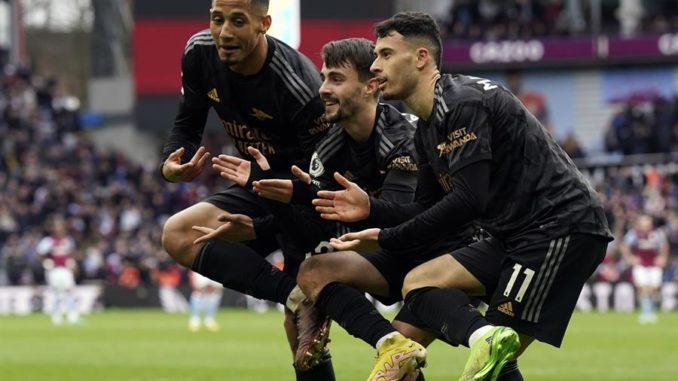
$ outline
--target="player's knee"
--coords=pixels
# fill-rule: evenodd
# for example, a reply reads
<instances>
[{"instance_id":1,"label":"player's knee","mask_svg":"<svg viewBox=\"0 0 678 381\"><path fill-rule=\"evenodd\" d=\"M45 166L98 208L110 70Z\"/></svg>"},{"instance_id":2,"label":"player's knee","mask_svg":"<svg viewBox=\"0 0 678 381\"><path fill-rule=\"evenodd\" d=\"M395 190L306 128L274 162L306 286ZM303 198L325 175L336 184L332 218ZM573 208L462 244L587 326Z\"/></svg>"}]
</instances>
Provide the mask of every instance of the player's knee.
<instances>
[{"instance_id":1,"label":"player's knee","mask_svg":"<svg viewBox=\"0 0 678 381\"><path fill-rule=\"evenodd\" d=\"M302 290L308 296L307 290L309 289L313 275L313 269L314 265L311 257L303 261L300 266L297 275L297 284Z\"/></svg>"},{"instance_id":2,"label":"player's knee","mask_svg":"<svg viewBox=\"0 0 678 381\"><path fill-rule=\"evenodd\" d=\"M312 298L317 293L319 287L323 286L323 282L325 281L323 274L323 262L317 257L310 257L302 262L297 277L297 282L299 286L306 295Z\"/></svg>"},{"instance_id":3,"label":"player's knee","mask_svg":"<svg viewBox=\"0 0 678 381\"><path fill-rule=\"evenodd\" d=\"M193 246L194 246L184 231L181 219L174 215L167 220L163 227L161 242L164 250L176 261L180 264L186 267L190 267L197 252Z\"/></svg>"},{"instance_id":4,"label":"player's knee","mask_svg":"<svg viewBox=\"0 0 678 381\"><path fill-rule=\"evenodd\" d=\"M409 272L405 277L401 291L401 295L405 298L410 291L426 286L421 282L421 277L416 269Z\"/></svg>"}]
</instances>

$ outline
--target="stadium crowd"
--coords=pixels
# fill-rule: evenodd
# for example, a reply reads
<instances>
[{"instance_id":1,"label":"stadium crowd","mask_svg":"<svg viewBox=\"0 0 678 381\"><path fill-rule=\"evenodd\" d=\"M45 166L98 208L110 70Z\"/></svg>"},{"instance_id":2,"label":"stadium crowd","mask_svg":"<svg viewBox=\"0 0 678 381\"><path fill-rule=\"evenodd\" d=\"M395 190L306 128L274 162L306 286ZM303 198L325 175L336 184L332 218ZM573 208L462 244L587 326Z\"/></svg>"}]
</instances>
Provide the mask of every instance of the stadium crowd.
<instances>
[{"instance_id":1,"label":"stadium crowd","mask_svg":"<svg viewBox=\"0 0 678 381\"><path fill-rule=\"evenodd\" d=\"M69 233L78 245L73 255L78 265L77 282L102 281L134 289L140 284L187 283L187 273L173 262L160 246L161 227L168 216L198 201L223 183L214 171L207 171L196 183L167 184L159 177L156 162L134 163L122 153L98 147L80 121L78 100L64 92L55 80L34 75L26 68L7 65L0 73L0 142L0 285L27 285L44 283L44 270L36 248L41 238L47 234L49 221L54 218L66 219ZM613 282L629 280L631 267L622 258L617 245L639 214L646 213L653 217L658 228L663 229L669 239L671 256L664 273L664 281L678 281L678 162L669 164L598 168L584 170L605 200L608 218L618 239L609 246L609 257L596 275L597 279ZM225 152L223 136L205 138L209 152ZM648 123L652 141L663 142L656 123ZM631 153L659 152L634 147ZM561 143L574 146L569 152L576 152L578 143ZM620 115L612 125L618 126L624 118ZM675 144L662 148L661 152L675 149Z\"/></svg>"},{"instance_id":2,"label":"stadium crowd","mask_svg":"<svg viewBox=\"0 0 678 381\"><path fill-rule=\"evenodd\" d=\"M646 215L652 218L655 228L663 232L668 241L670 254L668 263L663 273L663 282L678 281L678 162L653 165L639 165L591 169L587 171L590 179L599 191L606 208L607 217L616 238L608 247L608 256L599 269L593 280L615 283L632 281L632 266L623 258L620 245L627 232L633 228L634 223L640 215Z\"/></svg>"},{"instance_id":3,"label":"stadium crowd","mask_svg":"<svg viewBox=\"0 0 678 381\"><path fill-rule=\"evenodd\" d=\"M612 119L605 135L605 145L608 152L626 155L657 153L666 153L678 151L678 98L668 100L655 94L639 94L634 98L626 100L620 110Z\"/></svg>"},{"instance_id":4,"label":"stadium crowd","mask_svg":"<svg viewBox=\"0 0 678 381\"><path fill-rule=\"evenodd\" d=\"M66 220L69 233L78 245L73 255L78 264L78 281L103 280L132 288L141 283L157 283L167 279L167 274L177 274L184 281L186 275L179 271L160 246L161 227L168 216L201 198L213 184L218 175L190 184L167 185L158 175L156 162L138 164L131 161L121 153L97 147L86 129L81 125L79 115L79 100L65 93L56 81L31 74L29 69L8 65L0 72L0 113L0 140L2 144L0 161L0 284L40 284L44 282L44 270L35 246L46 233L49 220L60 217Z\"/></svg>"},{"instance_id":5,"label":"stadium crowd","mask_svg":"<svg viewBox=\"0 0 678 381\"><path fill-rule=\"evenodd\" d=\"M533 38L559 36L564 37L592 33L590 2L574 0L512 0L508 1L490 0L471 1L467 0L454 0L447 14L439 16L441 25L448 38L462 40L493 40ZM601 1L600 33L630 35L646 33L665 33L675 29L678 24L678 5L672 1L657 1L626 0L622 1Z\"/></svg>"}]
</instances>

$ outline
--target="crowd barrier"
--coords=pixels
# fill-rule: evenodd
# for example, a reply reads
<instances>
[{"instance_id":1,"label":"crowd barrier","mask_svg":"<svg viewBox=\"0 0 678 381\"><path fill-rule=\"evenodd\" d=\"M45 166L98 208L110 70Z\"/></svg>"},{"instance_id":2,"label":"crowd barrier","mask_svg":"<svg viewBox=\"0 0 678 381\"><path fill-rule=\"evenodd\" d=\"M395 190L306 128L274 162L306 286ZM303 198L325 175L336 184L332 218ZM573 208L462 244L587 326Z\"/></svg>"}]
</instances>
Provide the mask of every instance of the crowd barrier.
<instances>
[{"instance_id":1,"label":"crowd barrier","mask_svg":"<svg viewBox=\"0 0 678 381\"><path fill-rule=\"evenodd\" d=\"M589 311L595 310L599 312L607 312L611 310L618 312L631 312L635 310L636 306L636 292L634 287L631 283L625 282L614 283L602 282L594 282L586 284L581 293L577 305L578 310ZM667 282L662 285L659 295L658 307L664 311L672 311L678 309L678 284L674 282Z\"/></svg>"},{"instance_id":2,"label":"crowd barrier","mask_svg":"<svg viewBox=\"0 0 678 381\"><path fill-rule=\"evenodd\" d=\"M96 284L94 285L80 285L75 288L75 296L79 310L83 314L108 308L162 308L168 312L187 312L190 292L189 287L166 288L156 286L138 287L133 289L110 285ZM578 310L605 312L611 311L622 312L633 312L636 307L635 290L632 284L625 282L616 283L594 282L585 285L577 304ZM54 301L54 294L49 288L42 286L0 286L0 315L26 315L38 311L48 312ZM224 289L221 307L245 307L260 311L273 307L272 303L258 301L232 290ZM658 305L663 311L672 311L678 309L678 283L668 282L661 286ZM387 311L392 309L380 305L380 310Z\"/></svg>"},{"instance_id":3,"label":"crowd barrier","mask_svg":"<svg viewBox=\"0 0 678 381\"><path fill-rule=\"evenodd\" d=\"M103 284L96 284L80 285L75 288L74 293L79 310L83 314L88 314L95 310L102 310L108 308L162 308L169 312L187 312L190 288L186 286L175 288L159 287L155 285L146 287L128 288ZM49 311L54 302L54 293L46 286L0 286L0 315L25 315L38 311ZM227 307L247 306L246 296L232 290L224 289L222 301L222 306Z\"/></svg>"}]
</instances>

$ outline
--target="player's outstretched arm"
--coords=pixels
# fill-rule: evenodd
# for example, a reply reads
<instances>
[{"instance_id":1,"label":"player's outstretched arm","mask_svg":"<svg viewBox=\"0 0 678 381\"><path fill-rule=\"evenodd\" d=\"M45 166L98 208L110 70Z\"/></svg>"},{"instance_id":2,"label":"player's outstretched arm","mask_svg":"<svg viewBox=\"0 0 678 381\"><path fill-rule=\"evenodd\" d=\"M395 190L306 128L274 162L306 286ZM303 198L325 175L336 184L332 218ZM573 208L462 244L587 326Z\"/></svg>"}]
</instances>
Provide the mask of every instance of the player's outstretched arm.
<instances>
[{"instance_id":1,"label":"player's outstretched arm","mask_svg":"<svg viewBox=\"0 0 678 381\"><path fill-rule=\"evenodd\" d=\"M345 189L338 191L319 191L316 198L313 203L323 219L346 222L355 222L363 220L369 217L370 213L370 206L369 195L356 184L348 180L340 174L335 172L334 178Z\"/></svg>"},{"instance_id":2,"label":"player's outstretched arm","mask_svg":"<svg viewBox=\"0 0 678 381\"><path fill-rule=\"evenodd\" d=\"M185 148L182 147L172 152L164 162L162 168L162 174L164 178L171 182L189 182L196 178L202 172L206 165L210 154L205 147L201 146L187 163L182 164L181 158L185 152Z\"/></svg>"}]
</instances>

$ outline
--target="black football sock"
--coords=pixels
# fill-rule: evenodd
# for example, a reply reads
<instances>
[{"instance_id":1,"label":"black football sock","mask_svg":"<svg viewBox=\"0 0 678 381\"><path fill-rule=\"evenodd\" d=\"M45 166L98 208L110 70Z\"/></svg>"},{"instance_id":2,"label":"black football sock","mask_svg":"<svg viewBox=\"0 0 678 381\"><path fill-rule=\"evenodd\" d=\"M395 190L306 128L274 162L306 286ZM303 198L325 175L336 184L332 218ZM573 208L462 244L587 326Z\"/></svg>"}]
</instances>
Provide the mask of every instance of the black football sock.
<instances>
[{"instance_id":1,"label":"black football sock","mask_svg":"<svg viewBox=\"0 0 678 381\"><path fill-rule=\"evenodd\" d=\"M380 338L388 334L396 331L389 322L379 313L371 302L367 300L362 292L341 283L333 282L325 286L320 292L315 303L318 308L329 316L341 326L350 334L362 340L375 347Z\"/></svg>"},{"instance_id":2,"label":"black football sock","mask_svg":"<svg viewBox=\"0 0 678 381\"><path fill-rule=\"evenodd\" d=\"M516 360L511 361L507 362L501 371L498 377L497 381L525 381L519 369L518 364Z\"/></svg>"},{"instance_id":3,"label":"black football sock","mask_svg":"<svg viewBox=\"0 0 678 381\"><path fill-rule=\"evenodd\" d=\"M471 305L469 297L463 292L457 289L446 288L444 289L428 287L412 290L406 295L405 304L411 311L429 327L439 332L445 340L453 344L460 344L468 346L468 339L475 330L489 324L475 307Z\"/></svg>"},{"instance_id":4,"label":"black football sock","mask_svg":"<svg viewBox=\"0 0 678 381\"><path fill-rule=\"evenodd\" d=\"M326 350L318 365L314 367L307 371L302 372L295 368L296 381L334 381L336 380L331 359L330 351Z\"/></svg>"},{"instance_id":5,"label":"black football sock","mask_svg":"<svg viewBox=\"0 0 678 381\"><path fill-rule=\"evenodd\" d=\"M296 284L296 280L292 277L278 269L263 258L255 251L249 247L240 243L215 240L205 244L194 260L192 267L193 270L215 281L221 283L224 287L250 295L257 298L285 304L288 296Z\"/></svg>"}]
</instances>

